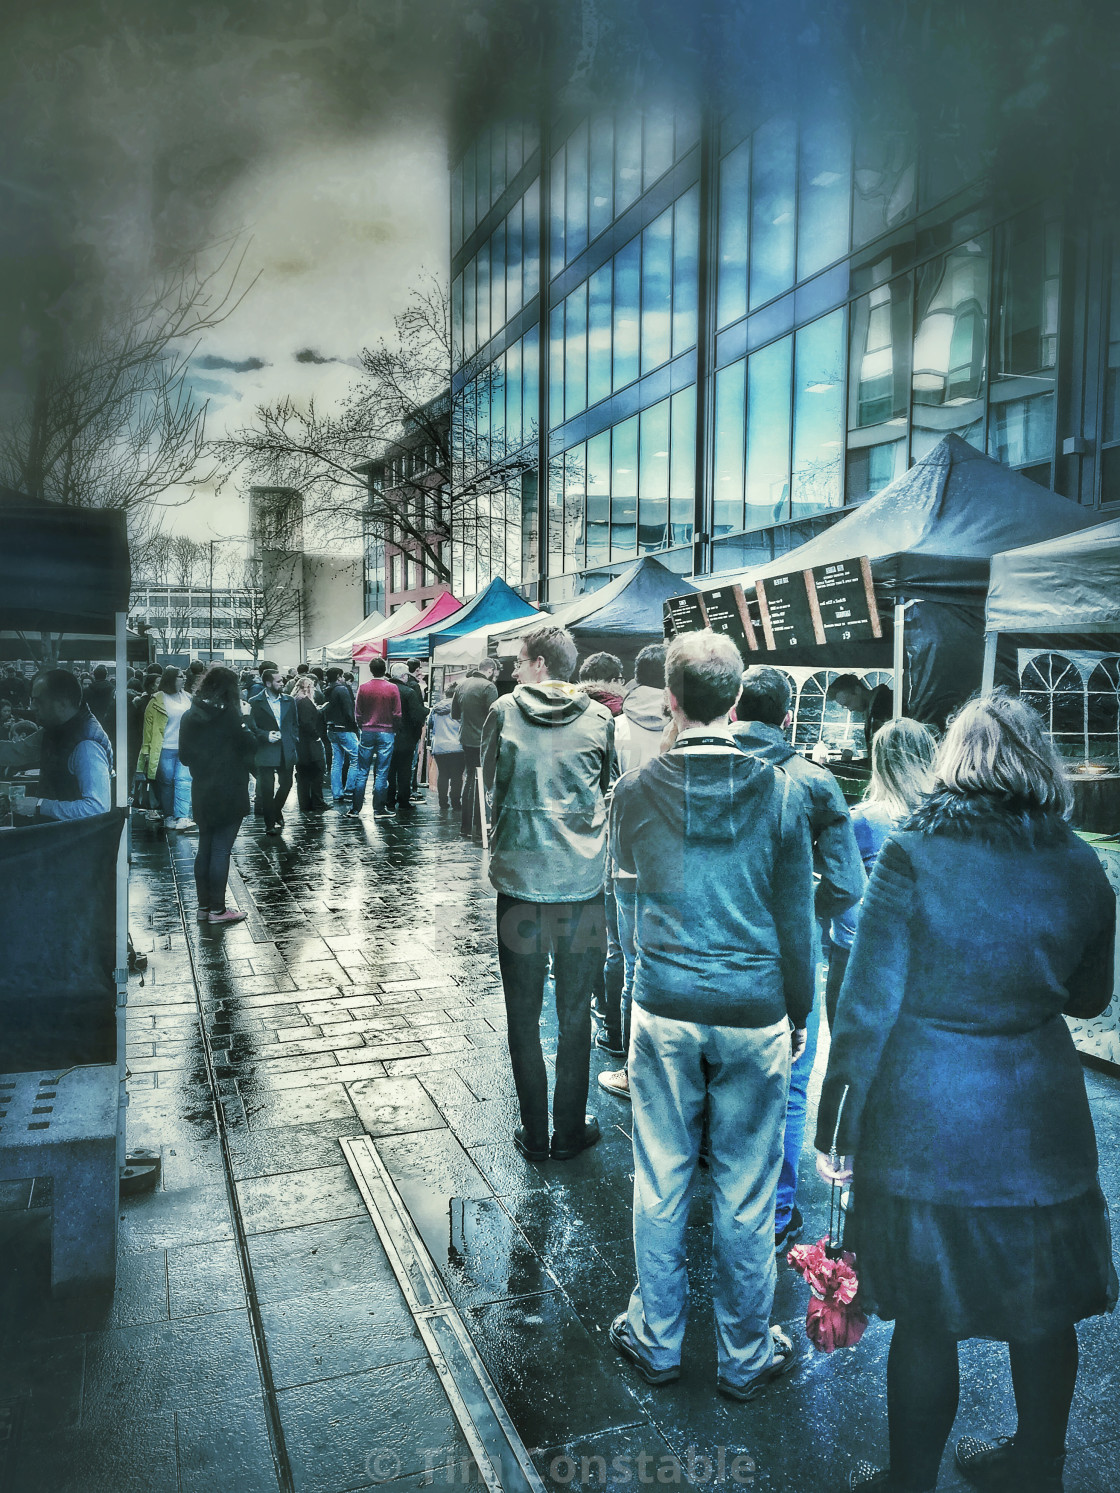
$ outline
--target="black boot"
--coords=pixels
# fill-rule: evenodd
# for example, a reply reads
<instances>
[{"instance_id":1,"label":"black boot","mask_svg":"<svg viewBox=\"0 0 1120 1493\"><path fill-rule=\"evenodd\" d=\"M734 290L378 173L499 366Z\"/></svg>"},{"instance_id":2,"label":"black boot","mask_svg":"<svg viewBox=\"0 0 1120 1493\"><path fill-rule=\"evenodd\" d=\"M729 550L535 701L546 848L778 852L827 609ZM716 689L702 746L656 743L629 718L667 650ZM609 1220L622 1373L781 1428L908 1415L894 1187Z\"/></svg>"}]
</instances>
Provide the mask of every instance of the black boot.
<instances>
[{"instance_id":1,"label":"black boot","mask_svg":"<svg viewBox=\"0 0 1120 1493\"><path fill-rule=\"evenodd\" d=\"M1062 1493L1063 1486L1062 1475L1064 1456L1048 1459L1023 1457L1017 1450L1014 1437L1001 1437L989 1442L966 1436L957 1442L954 1457L957 1468L968 1481L986 1493L1036 1493Z\"/></svg>"}]
</instances>

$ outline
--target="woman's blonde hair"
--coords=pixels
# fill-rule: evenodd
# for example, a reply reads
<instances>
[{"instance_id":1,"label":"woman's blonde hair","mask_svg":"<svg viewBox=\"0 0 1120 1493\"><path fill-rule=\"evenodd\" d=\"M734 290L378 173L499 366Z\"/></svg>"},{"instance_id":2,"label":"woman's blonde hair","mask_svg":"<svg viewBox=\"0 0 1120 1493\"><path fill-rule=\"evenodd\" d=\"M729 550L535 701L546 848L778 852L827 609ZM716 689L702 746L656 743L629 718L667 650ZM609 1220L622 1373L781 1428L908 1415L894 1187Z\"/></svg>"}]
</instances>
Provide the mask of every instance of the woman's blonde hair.
<instances>
[{"instance_id":1,"label":"woman's blonde hair","mask_svg":"<svg viewBox=\"0 0 1120 1493\"><path fill-rule=\"evenodd\" d=\"M938 782L950 791L963 795L985 794L1018 800L1027 808L1068 816L1072 809L1072 792L1062 760L1052 745L1040 716L1020 699L998 691L990 696L969 700L951 721L934 765Z\"/></svg>"},{"instance_id":2,"label":"woman's blonde hair","mask_svg":"<svg viewBox=\"0 0 1120 1493\"><path fill-rule=\"evenodd\" d=\"M308 697L313 699L317 682L313 676L307 674L299 677L293 686L291 692L292 698Z\"/></svg>"},{"instance_id":3,"label":"woman's blonde hair","mask_svg":"<svg viewBox=\"0 0 1120 1493\"><path fill-rule=\"evenodd\" d=\"M930 728L917 721L906 717L890 720L877 731L872 742L872 767L870 783L864 795L865 801L882 804L895 819L909 816L934 786L934 762L937 750L936 738Z\"/></svg>"}]
</instances>

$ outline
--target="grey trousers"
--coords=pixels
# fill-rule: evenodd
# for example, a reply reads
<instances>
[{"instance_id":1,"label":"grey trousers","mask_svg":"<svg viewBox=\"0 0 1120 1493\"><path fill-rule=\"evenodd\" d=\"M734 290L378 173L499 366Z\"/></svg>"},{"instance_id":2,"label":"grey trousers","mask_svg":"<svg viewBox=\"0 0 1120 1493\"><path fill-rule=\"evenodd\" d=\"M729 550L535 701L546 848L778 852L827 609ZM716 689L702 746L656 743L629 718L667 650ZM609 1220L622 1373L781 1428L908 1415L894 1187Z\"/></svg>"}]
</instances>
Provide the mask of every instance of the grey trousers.
<instances>
[{"instance_id":1,"label":"grey trousers","mask_svg":"<svg viewBox=\"0 0 1120 1493\"><path fill-rule=\"evenodd\" d=\"M776 1189L781 1166L790 1065L790 1034L787 1020L766 1028L707 1026L658 1017L635 1005L632 1012L629 1076L633 1115L634 1187L634 1246L638 1281L628 1307L628 1327L647 1362L657 1370L678 1365L687 1319L686 1227L696 1172L705 1102L709 1112L713 1206L713 1289L719 1378L742 1387L768 1366L774 1353L769 1329L776 1279L774 1232Z\"/></svg>"}]
</instances>

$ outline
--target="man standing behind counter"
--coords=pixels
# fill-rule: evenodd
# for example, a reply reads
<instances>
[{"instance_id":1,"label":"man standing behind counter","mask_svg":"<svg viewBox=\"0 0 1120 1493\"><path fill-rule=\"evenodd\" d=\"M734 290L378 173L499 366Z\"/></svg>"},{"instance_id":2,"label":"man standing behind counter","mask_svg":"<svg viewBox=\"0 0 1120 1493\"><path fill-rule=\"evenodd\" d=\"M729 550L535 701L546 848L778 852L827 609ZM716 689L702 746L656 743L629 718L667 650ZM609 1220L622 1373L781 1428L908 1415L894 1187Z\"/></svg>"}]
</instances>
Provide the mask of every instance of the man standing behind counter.
<instances>
[{"instance_id":1,"label":"man standing behind counter","mask_svg":"<svg viewBox=\"0 0 1120 1493\"><path fill-rule=\"evenodd\" d=\"M112 749L107 735L84 701L78 677L64 670L51 670L37 677L31 691L31 709L41 729L19 739L0 743L0 766L20 768L40 766L39 797L27 797L13 805L17 817L62 820L86 818L108 812L111 806Z\"/></svg>"}]
</instances>

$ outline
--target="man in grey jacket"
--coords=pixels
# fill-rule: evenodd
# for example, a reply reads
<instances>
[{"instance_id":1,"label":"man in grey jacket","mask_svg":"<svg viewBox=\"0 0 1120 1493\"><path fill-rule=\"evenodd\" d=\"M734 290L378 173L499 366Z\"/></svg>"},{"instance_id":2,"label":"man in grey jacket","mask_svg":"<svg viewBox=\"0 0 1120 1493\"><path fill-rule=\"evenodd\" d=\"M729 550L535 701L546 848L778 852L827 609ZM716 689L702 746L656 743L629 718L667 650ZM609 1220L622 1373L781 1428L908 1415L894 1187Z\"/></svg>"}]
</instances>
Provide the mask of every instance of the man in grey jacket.
<instances>
[{"instance_id":1,"label":"man in grey jacket","mask_svg":"<svg viewBox=\"0 0 1120 1493\"><path fill-rule=\"evenodd\" d=\"M558 1028L551 1158L570 1159L599 1139L598 1121L586 1114L591 1042L590 1001L596 965L605 955L603 891L607 817L606 798L613 757L613 718L606 708L569 683L578 652L570 635L561 628L540 625L524 637L517 664L518 687L492 704L482 731L483 780L492 798L490 879L497 891L498 952L506 1005L509 1050L522 1121L513 1134L516 1147L532 1162L549 1157L547 1074L540 1044L539 1025L550 952L553 958Z\"/></svg>"},{"instance_id":2,"label":"man in grey jacket","mask_svg":"<svg viewBox=\"0 0 1120 1493\"><path fill-rule=\"evenodd\" d=\"M460 723L460 739L464 762L464 777L460 831L463 837L481 836L481 821L477 790L477 770L480 765L483 725L491 706L499 697L494 681L498 666L494 659L483 658L468 674L459 686L452 705L451 718Z\"/></svg>"},{"instance_id":3,"label":"man in grey jacket","mask_svg":"<svg viewBox=\"0 0 1120 1493\"><path fill-rule=\"evenodd\" d=\"M781 767L800 789L813 849L814 869L818 878L815 894L815 916L826 929L831 919L856 904L863 895L866 878L847 805L835 777L826 769L799 755L789 743L785 734L791 723L789 678L783 671L765 665L747 669L737 710L736 741L745 750L762 761ZM791 1069L785 1138L785 1153L779 1185L775 1226L775 1250L784 1250L800 1233L804 1222L796 1203L799 1164L804 1141L807 1087L815 1060L820 1020L819 1003L815 1001L808 1021L806 1048ZM817 963L821 958L818 940Z\"/></svg>"}]
</instances>

